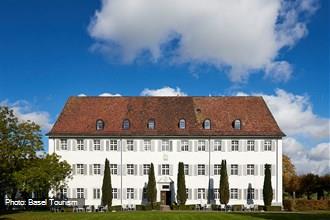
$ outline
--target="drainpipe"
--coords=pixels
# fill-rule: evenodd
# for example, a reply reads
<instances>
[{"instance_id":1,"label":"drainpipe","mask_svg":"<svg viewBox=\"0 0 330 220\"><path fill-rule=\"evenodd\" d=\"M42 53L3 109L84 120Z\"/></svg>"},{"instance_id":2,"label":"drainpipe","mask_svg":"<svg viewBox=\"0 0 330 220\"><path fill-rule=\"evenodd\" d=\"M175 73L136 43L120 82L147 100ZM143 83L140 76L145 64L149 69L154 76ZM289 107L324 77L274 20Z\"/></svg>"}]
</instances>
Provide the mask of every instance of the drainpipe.
<instances>
[{"instance_id":1,"label":"drainpipe","mask_svg":"<svg viewBox=\"0 0 330 220\"><path fill-rule=\"evenodd\" d=\"M210 168L211 164L211 148L210 135L208 138L208 143L209 147L208 151L209 149L209 159L208 174L208 186L209 184L208 189L208 204L212 203L211 202L210 196L211 196L210 181L210 176L211 166Z\"/></svg>"},{"instance_id":2,"label":"drainpipe","mask_svg":"<svg viewBox=\"0 0 330 220\"><path fill-rule=\"evenodd\" d=\"M122 160L122 151L123 153L122 145L123 147L122 143L122 139L120 135L120 147L121 151L120 152L121 156L120 159L120 170L121 168L120 173L120 178L121 178L120 182L121 186L120 185L121 189L120 187L121 194L120 192L121 196L120 199L121 207L122 209L122 200L123 196L122 183L122 174L123 170L122 163L123 165Z\"/></svg>"}]
</instances>

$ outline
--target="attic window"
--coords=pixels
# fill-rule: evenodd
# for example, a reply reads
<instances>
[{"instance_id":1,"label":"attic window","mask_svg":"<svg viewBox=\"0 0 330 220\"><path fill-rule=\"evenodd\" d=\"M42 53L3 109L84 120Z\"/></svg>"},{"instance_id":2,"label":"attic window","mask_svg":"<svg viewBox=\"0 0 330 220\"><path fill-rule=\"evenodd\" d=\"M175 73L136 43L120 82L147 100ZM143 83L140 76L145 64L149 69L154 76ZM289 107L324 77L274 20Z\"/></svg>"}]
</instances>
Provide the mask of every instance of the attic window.
<instances>
[{"instance_id":1,"label":"attic window","mask_svg":"<svg viewBox=\"0 0 330 220\"><path fill-rule=\"evenodd\" d=\"M211 129L211 121L208 119L206 119L203 124L204 129Z\"/></svg>"},{"instance_id":2,"label":"attic window","mask_svg":"<svg viewBox=\"0 0 330 220\"><path fill-rule=\"evenodd\" d=\"M185 119L180 119L179 122L179 128L181 129L185 129L186 126Z\"/></svg>"},{"instance_id":3,"label":"attic window","mask_svg":"<svg viewBox=\"0 0 330 220\"><path fill-rule=\"evenodd\" d=\"M237 120L234 120L233 124L233 128L237 130L240 130L241 128L241 121L239 119L235 119Z\"/></svg>"},{"instance_id":4,"label":"attic window","mask_svg":"<svg viewBox=\"0 0 330 220\"><path fill-rule=\"evenodd\" d=\"M155 129L155 120L153 119L149 119L148 122L147 127L150 129Z\"/></svg>"},{"instance_id":5,"label":"attic window","mask_svg":"<svg viewBox=\"0 0 330 220\"><path fill-rule=\"evenodd\" d=\"M104 128L104 121L100 119L99 118L96 122L96 130L103 130Z\"/></svg>"},{"instance_id":6,"label":"attic window","mask_svg":"<svg viewBox=\"0 0 330 220\"><path fill-rule=\"evenodd\" d=\"M130 121L128 119L124 119L123 122L123 129L129 129L130 127Z\"/></svg>"}]
</instances>

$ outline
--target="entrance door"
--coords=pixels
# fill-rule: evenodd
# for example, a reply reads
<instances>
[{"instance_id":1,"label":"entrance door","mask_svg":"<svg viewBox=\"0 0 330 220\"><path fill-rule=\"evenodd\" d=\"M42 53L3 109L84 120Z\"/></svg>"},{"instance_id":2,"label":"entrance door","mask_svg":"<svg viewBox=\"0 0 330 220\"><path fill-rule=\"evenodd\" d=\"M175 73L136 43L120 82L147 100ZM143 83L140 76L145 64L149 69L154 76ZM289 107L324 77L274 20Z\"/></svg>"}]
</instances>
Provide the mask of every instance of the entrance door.
<instances>
[{"instance_id":1,"label":"entrance door","mask_svg":"<svg viewBox=\"0 0 330 220\"><path fill-rule=\"evenodd\" d=\"M166 195L166 191L161 191L161 205L166 205L167 196Z\"/></svg>"}]
</instances>

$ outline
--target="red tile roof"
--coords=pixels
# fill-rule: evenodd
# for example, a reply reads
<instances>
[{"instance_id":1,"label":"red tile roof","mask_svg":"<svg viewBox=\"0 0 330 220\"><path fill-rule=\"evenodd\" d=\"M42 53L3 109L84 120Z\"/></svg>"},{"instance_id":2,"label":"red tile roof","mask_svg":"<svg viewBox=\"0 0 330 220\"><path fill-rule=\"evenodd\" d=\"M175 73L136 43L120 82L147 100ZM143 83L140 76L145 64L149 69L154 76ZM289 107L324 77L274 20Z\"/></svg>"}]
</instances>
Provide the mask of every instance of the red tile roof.
<instances>
[{"instance_id":1,"label":"red tile roof","mask_svg":"<svg viewBox=\"0 0 330 220\"><path fill-rule=\"evenodd\" d=\"M262 97L188 97L70 97L55 124L48 135L51 136L265 136L280 137L285 136L278 126ZM96 130L96 120L102 119L106 125L103 130ZM232 124L235 119L240 119L242 124L241 129L236 131L233 127ZM156 128L152 130L147 128L148 119L155 119ZM207 130L203 128L203 122L206 118L211 120L211 129ZM130 127L127 131L122 128L123 119L129 119L130 123ZM179 120L183 118L186 122L186 128L181 130L178 126Z\"/></svg>"}]
</instances>

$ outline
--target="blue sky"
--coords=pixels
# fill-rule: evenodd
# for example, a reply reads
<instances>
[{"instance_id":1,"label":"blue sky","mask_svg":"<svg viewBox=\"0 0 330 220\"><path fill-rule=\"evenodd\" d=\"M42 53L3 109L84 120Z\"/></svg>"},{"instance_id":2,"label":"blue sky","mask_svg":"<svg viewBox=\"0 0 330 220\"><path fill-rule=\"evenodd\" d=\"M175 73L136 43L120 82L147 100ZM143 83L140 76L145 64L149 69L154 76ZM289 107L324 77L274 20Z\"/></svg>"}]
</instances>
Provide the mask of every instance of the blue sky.
<instances>
[{"instance_id":1,"label":"blue sky","mask_svg":"<svg viewBox=\"0 0 330 220\"><path fill-rule=\"evenodd\" d=\"M151 89L147 95L166 87L173 88L168 95L167 90L162 90L169 96L178 89L185 94L203 96L214 95L235 95L239 93L264 95L277 119L282 121L283 129L288 135L287 145L297 153L287 152L291 157L298 157L298 151L307 159L303 161L297 161L297 166L302 172L306 171L302 164L306 162L321 160L318 156L329 152L329 127L330 109L329 84L330 80L329 33L329 1L301 1L287 4L285 9L277 4L267 6L268 13L264 18L277 19L273 31L279 29L277 37L285 34L285 40L277 41L267 35L267 31L258 33L258 25L269 28L269 24L260 23L248 27L244 22L255 16L254 11L242 12L241 18L233 17L233 28L227 27L225 32L220 28L221 22L210 22L214 7L205 8L205 16L196 22L194 15L180 16L180 10L191 7L191 11L196 11L199 3L177 7L177 12L165 11L174 5L162 5L162 12L157 14L157 7L152 4L135 9L125 1L119 3L115 0L102 5L101 1L28 1L2 0L0 6L0 102L13 107L23 119L31 118L44 124L44 132L53 123L68 97L80 94L97 95L104 93L117 93L130 96L140 95L145 88ZM283 111L295 109L291 114L297 116L297 120L306 120L315 127L298 129L286 124ZM329 172L329 162L315 165L314 172ZM284 13L295 12L296 18L282 17L274 13L280 8ZM292 32L298 23L306 26L298 32ZM235 14L236 6L228 3L228 10ZM233 31L237 25L243 34L239 36ZM150 19L146 20L141 14L150 12ZM199 45L206 45L206 52L200 52ZM206 23L212 26L214 32L204 28ZM209 53L213 47L219 47L222 52L216 51ZM251 4L257 12L263 6ZM131 8L134 12L128 12L122 8ZM130 14L136 17L124 20ZM236 39L240 48L234 48ZM223 18L215 14L214 20ZM111 25L116 25L117 29L111 29ZM118 9L119 15L111 9ZM260 60L253 59L260 54ZM99 11L99 16L95 16L95 11ZM260 46L264 40L268 42L264 45ZM177 20L171 23L172 16ZM285 65L276 66L283 61ZM171 30L163 34L165 29ZM255 44L253 49L248 46ZM265 59L262 54L268 54ZM227 35L236 37L223 37Z\"/></svg>"}]
</instances>

